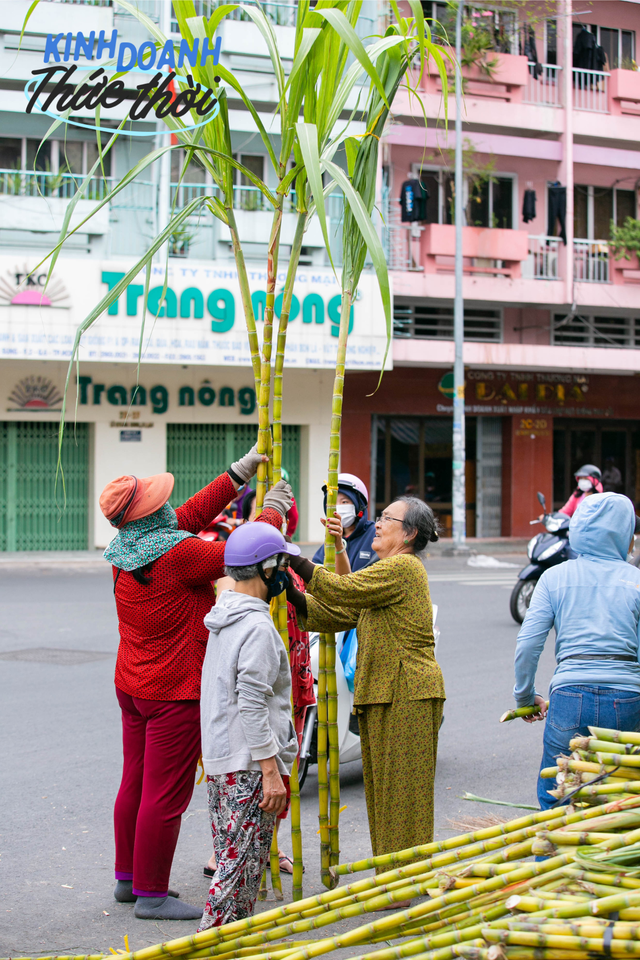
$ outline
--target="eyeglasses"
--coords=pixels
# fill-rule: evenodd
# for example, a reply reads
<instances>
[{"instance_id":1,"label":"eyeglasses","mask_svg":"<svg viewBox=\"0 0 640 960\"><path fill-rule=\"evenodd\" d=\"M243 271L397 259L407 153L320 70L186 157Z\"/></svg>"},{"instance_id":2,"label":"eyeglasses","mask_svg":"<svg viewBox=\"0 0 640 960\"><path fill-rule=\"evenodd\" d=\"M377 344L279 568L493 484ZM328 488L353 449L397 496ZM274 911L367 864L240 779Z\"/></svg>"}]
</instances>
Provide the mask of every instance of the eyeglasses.
<instances>
[{"instance_id":1,"label":"eyeglasses","mask_svg":"<svg viewBox=\"0 0 640 960\"><path fill-rule=\"evenodd\" d=\"M389 521L393 521L403 523L403 520L396 518L391 517L383 514L376 517L376 523L385 523Z\"/></svg>"}]
</instances>

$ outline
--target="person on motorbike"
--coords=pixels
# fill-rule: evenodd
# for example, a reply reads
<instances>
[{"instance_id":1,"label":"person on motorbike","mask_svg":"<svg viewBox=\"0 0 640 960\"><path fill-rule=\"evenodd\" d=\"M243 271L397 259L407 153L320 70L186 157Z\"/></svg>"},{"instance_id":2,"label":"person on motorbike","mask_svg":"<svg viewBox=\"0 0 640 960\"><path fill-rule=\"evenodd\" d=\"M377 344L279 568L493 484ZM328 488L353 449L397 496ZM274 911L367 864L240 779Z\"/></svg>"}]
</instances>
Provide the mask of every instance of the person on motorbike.
<instances>
[{"instance_id":1,"label":"person on motorbike","mask_svg":"<svg viewBox=\"0 0 640 960\"><path fill-rule=\"evenodd\" d=\"M571 738L589 735L589 725L634 731L640 729L640 570L625 562L640 524L630 500L621 494L609 492L589 496L571 520L569 531L570 544L578 557L545 570L537 585L516 644L514 697L518 707L539 704L540 714L524 718L527 723L546 718L541 769L554 766L558 755L570 753ZM534 690L538 662L551 627L556 629L555 652L558 665L551 681L548 711L544 698ZM547 789L555 787L555 780L538 778L538 800L542 810L550 808L557 800Z\"/></svg>"},{"instance_id":2,"label":"person on motorbike","mask_svg":"<svg viewBox=\"0 0 640 960\"><path fill-rule=\"evenodd\" d=\"M589 496L595 493L603 493L601 470L593 464L585 464L575 473L575 477L577 486L567 502L562 508L560 512L572 517L579 505Z\"/></svg>"},{"instance_id":3,"label":"person on motorbike","mask_svg":"<svg viewBox=\"0 0 640 960\"><path fill-rule=\"evenodd\" d=\"M341 520L344 536L341 549L336 545L336 561L344 550L349 561L351 571L355 572L376 561L378 557L372 547L372 542L376 534L374 522L368 519L368 492L364 483L355 475L343 473L338 475L338 488L336 514ZM324 564L324 543L312 557L315 564ZM327 503L327 486L323 485L325 514ZM334 532L332 524L329 525L330 533ZM328 518L328 523L336 518ZM344 572L337 569L338 573ZM345 569L345 573L351 572Z\"/></svg>"}]
</instances>

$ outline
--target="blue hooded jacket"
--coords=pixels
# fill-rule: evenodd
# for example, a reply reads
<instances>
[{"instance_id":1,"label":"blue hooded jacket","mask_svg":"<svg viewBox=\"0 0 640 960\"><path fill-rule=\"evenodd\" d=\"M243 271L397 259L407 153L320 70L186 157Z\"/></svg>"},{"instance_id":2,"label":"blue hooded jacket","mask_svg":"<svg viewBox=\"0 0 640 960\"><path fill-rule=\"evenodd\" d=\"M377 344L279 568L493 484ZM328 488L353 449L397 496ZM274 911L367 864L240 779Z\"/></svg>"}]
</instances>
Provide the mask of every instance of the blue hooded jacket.
<instances>
[{"instance_id":1,"label":"blue hooded jacket","mask_svg":"<svg viewBox=\"0 0 640 960\"><path fill-rule=\"evenodd\" d=\"M567 685L598 685L640 692L640 665L638 658L640 635L640 570L625 561L635 527L635 512L631 501L620 494L608 492L587 497L570 520L569 537L572 548L580 555L576 559L564 562L545 571L535 587L530 606L517 639L514 696L519 707L533 704L537 664L552 625L556 630L555 656L558 663L548 691ZM636 662L563 659L577 653L633 656Z\"/></svg>"}]
</instances>

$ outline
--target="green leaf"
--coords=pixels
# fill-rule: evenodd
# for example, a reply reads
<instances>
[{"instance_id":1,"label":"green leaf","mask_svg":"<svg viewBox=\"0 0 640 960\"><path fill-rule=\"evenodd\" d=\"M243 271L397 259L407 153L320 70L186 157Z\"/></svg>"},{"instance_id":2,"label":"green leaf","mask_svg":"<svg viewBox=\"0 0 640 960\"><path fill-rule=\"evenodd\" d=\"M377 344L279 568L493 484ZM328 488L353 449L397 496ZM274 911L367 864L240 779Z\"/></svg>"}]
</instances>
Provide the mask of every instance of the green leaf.
<instances>
[{"instance_id":1,"label":"green leaf","mask_svg":"<svg viewBox=\"0 0 640 960\"><path fill-rule=\"evenodd\" d=\"M30 19L32 14L36 8L40 0L33 0L25 16L23 23L22 28L19 39L19 44L18 51L20 50L22 41L28 22Z\"/></svg>"},{"instance_id":2,"label":"green leaf","mask_svg":"<svg viewBox=\"0 0 640 960\"><path fill-rule=\"evenodd\" d=\"M347 162L348 174L351 179L354 174L355 164L360 144L359 143L356 137L351 136L344 139L344 145Z\"/></svg>"},{"instance_id":3,"label":"green leaf","mask_svg":"<svg viewBox=\"0 0 640 960\"><path fill-rule=\"evenodd\" d=\"M342 12L335 9L315 9L314 13L327 19L334 29L338 33L345 44L349 48L366 72L377 89L386 106L390 109L382 83L359 37Z\"/></svg>"},{"instance_id":4,"label":"green leaf","mask_svg":"<svg viewBox=\"0 0 640 960\"><path fill-rule=\"evenodd\" d=\"M300 46L295 56L291 70L287 81L286 88L290 86L300 70L304 67L308 67L308 58L312 48L322 31L320 28L304 28Z\"/></svg>"},{"instance_id":5,"label":"green leaf","mask_svg":"<svg viewBox=\"0 0 640 960\"><path fill-rule=\"evenodd\" d=\"M387 337L387 343L381 371L382 375L390 347L392 334L392 321L391 294L386 261L381 242L374 227L370 216L360 196L353 187L342 168L330 161L324 161L323 165L336 181L342 190L356 221L371 257L377 277L385 313Z\"/></svg>"},{"instance_id":6,"label":"green leaf","mask_svg":"<svg viewBox=\"0 0 640 960\"><path fill-rule=\"evenodd\" d=\"M279 98L282 102L285 91L285 75L284 70L277 47L277 41L271 24L263 12L259 7L251 6L244 4L239 5L247 15L251 17L266 41L278 86Z\"/></svg>"},{"instance_id":7,"label":"green leaf","mask_svg":"<svg viewBox=\"0 0 640 960\"><path fill-rule=\"evenodd\" d=\"M331 255L329 236L327 227L322 178L318 146L318 132L315 124L297 122L296 127L300 149L304 160L309 186L315 202L316 211L319 219L327 252L332 266L333 262Z\"/></svg>"}]
</instances>

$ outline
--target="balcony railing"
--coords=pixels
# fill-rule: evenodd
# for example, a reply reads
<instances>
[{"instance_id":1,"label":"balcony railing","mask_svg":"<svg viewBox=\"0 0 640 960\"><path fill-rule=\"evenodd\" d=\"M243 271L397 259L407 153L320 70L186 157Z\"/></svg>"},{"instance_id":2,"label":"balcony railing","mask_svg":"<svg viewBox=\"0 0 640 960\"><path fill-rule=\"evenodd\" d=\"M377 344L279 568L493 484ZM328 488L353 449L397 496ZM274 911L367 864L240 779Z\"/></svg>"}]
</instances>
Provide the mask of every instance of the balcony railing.
<instances>
[{"instance_id":1,"label":"balcony railing","mask_svg":"<svg viewBox=\"0 0 640 960\"><path fill-rule=\"evenodd\" d=\"M529 62L529 78L523 96L523 102L531 104L556 107L560 107L562 102L561 93L561 74L562 66L542 64L542 73L536 76L534 70L539 65Z\"/></svg>"},{"instance_id":2,"label":"balcony railing","mask_svg":"<svg viewBox=\"0 0 640 960\"><path fill-rule=\"evenodd\" d=\"M604 72L573 68L573 90L574 109L602 113L610 113L608 88L609 74Z\"/></svg>"},{"instance_id":3,"label":"balcony railing","mask_svg":"<svg viewBox=\"0 0 640 960\"><path fill-rule=\"evenodd\" d=\"M29 171L10 169L0 169L0 195L39 197L58 197L64 199L71 199L86 180L86 176L67 173L54 173L43 171ZM97 201L103 199L115 185L115 179L93 176L90 181L82 198Z\"/></svg>"},{"instance_id":4,"label":"balcony railing","mask_svg":"<svg viewBox=\"0 0 640 960\"><path fill-rule=\"evenodd\" d=\"M574 242L574 279L583 282L606 283L611 282L610 271L610 253L608 241L597 241L577 239Z\"/></svg>"},{"instance_id":5,"label":"balcony railing","mask_svg":"<svg viewBox=\"0 0 640 960\"><path fill-rule=\"evenodd\" d=\"M298 4L281 0L269 0L258 5L273 25L280 26L295 26ZM216 9L226 3L226 0L193 0L197 17L204 16L208 19ZM251 22L251 18L244 10L237 8L226 15L225 19L239 21ZM178 33L178 22L173 18L171 25L171 32ZM252 5L257 5L256 0L246 0Z\"/></svg>"},{"instance_id":6,"label":"balcony railing","mask_svg":"<svg viewBox=\"0 0 640 960\"><path fill-rule=\"evenodd\" d=\"M522 265L522 276L527 279L555 280L560 277L558 260L560 239L556 237L541 236L529 236L529 257Z\"/></svg>"}]
</instances>

